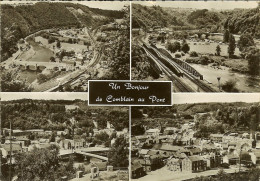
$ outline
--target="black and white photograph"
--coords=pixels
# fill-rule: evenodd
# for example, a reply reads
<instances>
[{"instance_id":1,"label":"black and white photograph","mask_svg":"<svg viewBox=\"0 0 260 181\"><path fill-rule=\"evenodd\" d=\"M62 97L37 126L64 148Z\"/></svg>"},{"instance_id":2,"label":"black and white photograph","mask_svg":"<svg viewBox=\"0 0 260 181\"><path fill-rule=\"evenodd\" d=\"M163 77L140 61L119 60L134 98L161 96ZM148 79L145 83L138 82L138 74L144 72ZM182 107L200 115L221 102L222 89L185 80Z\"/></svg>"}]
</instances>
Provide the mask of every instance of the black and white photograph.
<instances>
[{"instance_id":1,"label":"black and white photograph","mask_svg":"<svg viewBox=\"0 0 260 181\"><path fill-rule=\"evenodd\" d=\"M132 107L131 114L131 180L146 181L246 181L259 181L260 173L260 94L231 94L223 93L221 97L217 94L201 93L193 93L191 94L175 94L173 97L174 105L170 107Z\"/></svg>"},{"instance_id":2,"label":"black and white photograph","mask_svg":"<svg viewBox=\"0 0 260 181\"><path fill-rule=\"evenodd\" d=\"M151 80L162 81L169 80L173 82L174 86L173 92L260 92L260 68L259 64L260 60L260 6L259 1L163 1L137 1L132 3L132 64L131 71L133 80Z\"/></svg>"},{"instance_id":3,"label":"black and white photograph","mask_svg":"<svg viewBox=\"0 0 260 181\"><path fill-rule=\"evenodd\" d=\"M129 163L129 116L128 107L101 107L97 106L89 107L87 104L88 97L83 93L1 93L1 133L0 156L1 160L0 181L8 181L12 180L21 181L86 181L94 180L115 181L127 181L129 177L128 167Z\"/></svg>"},{"instance_id":4,"label":"black and white photograph","mask_svg":"<svg viewBox=\"0 0 260 181\"><path fill-rule=\"evenodd\" d=\"M1 86L2 92L86 92L88 87L88 80L130 80L130 2L109 1L105 2L93 1L5 1L1 3L1 60L0 64L2 73L1 80Z\"/></svg>"}]
</instances>

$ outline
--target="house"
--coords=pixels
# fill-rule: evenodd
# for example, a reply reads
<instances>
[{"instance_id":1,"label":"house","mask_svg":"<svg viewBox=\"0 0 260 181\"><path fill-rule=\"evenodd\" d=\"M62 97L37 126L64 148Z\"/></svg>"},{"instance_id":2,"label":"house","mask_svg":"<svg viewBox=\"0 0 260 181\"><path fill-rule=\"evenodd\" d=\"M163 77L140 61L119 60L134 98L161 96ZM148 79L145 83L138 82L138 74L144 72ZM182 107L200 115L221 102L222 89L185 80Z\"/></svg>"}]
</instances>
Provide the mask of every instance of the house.
<instances>
[{"instance_id":1,"label":"house","mask_svg":"<svg viewBox=\"0 0 260 181\"><path fill-rule=\"evenodd\" d=\"M136 161L132 161L134 162L131 162L131 178L133 179L137 179L145 175L146 174L144 169L141 163Z\"/></svg>"},{"instance_id":2,"label":"house","mask_svg":"<svg viewBox=\"0 0 260 181\"><path fill-rule=\"evenodd\" d=\"M251 156L252 163L258 165L260 165L260 150L254 150L248 154Z\"/></svg>"},{"instance_id":3,"label":"house","mask_svg":"<svg viewBox=\"0 0 260 181\"><path fill-rule=\"evenodd\" d=\"M173 171L180 171L178 172L182 171L182 161L181 159L171 158L168 160L167 159L167 163L166 166L167 164L167 169Z\"/></svg>"},{"instance_id":4,"label":"house","mask_svg":"<svg viewBox=\"0 0 260 181\"><path fill-rule=\"evenodd\" d=\"M202 150L199 148L195 147L195 148L190 149L191 155L201 155L202 154Z\"/></svg>"},{"instance_id":5,"label":"house","mask_svg":"<svg viewBox=\"0 0 260 181\"><path fill-rule=\"evenodd\" d=\"M148 129L147 131L146 129L146 133L145 131L146 135L155 136L153 137L159 136L160 132L160 130L158 129Z\"/></svg>"},{"instance_id":6,"label":"house","mask_svg":"<svg viewBox=\"0 0 260 181\"><path fill-rule=\"evenodd\" d=\"M0 149L2 152L2 156L6 158L8 158L11 154L11 149L10 144L4 144L3 144L1 149L0 147ZM22 146L21 148L20 144L12 144L12 155L14 155L18 153L21 153L22 151Z\"/></svg>"},{"instance_id":7,"label":"house","mask_svg":"<svg viewBox=\"0 0 260 181\"><path fill-rule=\"evenodd\" d=\"M171 135L177 132L178 129L174 127L166 127L164 130L163 134L166 135Z\"/></svg>"},{"instance_id":8,"label":"house","mask_svg":"<svg viewBox=\"0 0 260 181\"><path fill-rule=\"evenodd\" d=\"M218 143L223 141L223 134L210 134L210 140L214 142L217 142Z\"/></svg>"},{"instance_id":9,"label":"house","mask_svg":"<svg viewBox=\"0 0 260 181\"><path fill-rule=\"evenodd\" d=\"M235 165L239 163L239 156L234 154L228 154L230 155L225 155L223 158L223 163L227 163L231 165Z\"/></svg>"},{"instance_id":10,"label":"house","mask_svg":"<svg viewBox=\"0 0 260 181\"><path fill-rule=\"evenodd\" d=\"M203 158L199 156L195 155L193 156L188 156L188 157L183 159L182 162L182 169L183 171L194 172L202 171L206 170L206 164Z\"/></svg>"}]
</instances>

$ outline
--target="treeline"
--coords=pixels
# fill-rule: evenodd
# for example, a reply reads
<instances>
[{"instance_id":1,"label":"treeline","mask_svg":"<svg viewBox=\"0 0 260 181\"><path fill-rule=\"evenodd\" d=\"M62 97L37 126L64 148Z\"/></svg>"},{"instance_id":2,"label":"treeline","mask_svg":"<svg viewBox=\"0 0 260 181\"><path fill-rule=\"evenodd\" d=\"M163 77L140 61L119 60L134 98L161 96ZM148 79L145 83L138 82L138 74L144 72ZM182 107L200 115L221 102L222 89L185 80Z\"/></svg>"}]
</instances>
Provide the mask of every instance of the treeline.
<instances>
[{"instance_id":1,"label":"treeline","mask_svg":"<svg viewBox=\"0 0 260 181\"><path fill-rule=\"evenodd\" d=\"M98 123L98 129L103 129L107 127L107 121L111 123L114 127L118 131L128 127L129 122L127 109L115 109L91 108L86 106L87 102L65 101L61 100L57 101L37 100L19 100L17 101L6 101L2 102L1 107L1 120L2 128L9 128L11 121L13 129L19 129L23 130L28 129L40 129L58 131L62 131L66 129L78 128L82 130L89 130L89 128L94 128L93 119ZM79 107L75 109L66 109L66 105L78 105ZM76 120L74 122L70 120Z\"/></svg>"},{"instance_id":2,"label":"treeline","mask_svg":"<svg viewBox=\"0 0 260 181\"><path fill-rule=\"evenodd\" d=\"M162 7L158 6L154 6L150 7L144 6L137 4L133 4L132 7L132 27L135 28L151 28L155 26L158 26L165 27L169 25L180 25L180 26L184 25L184 24L180 18L174 17L163 9Z\"/></svg>"},{"instance_id":3,"label":"treeline","mask_svg":"<svg viewBox=\"0 0 260 181\"><path fill-rule=\"evenodd\" d=\"M227 18L224 23L224 28L229 30L231 33L236 34L248 33L255 38L260 38L260 15L259 6L258 8L241 11L235 11L230 15Z\"/></svg>"},{"instance_id":4,"label":"treeline","mask_svg":"<svg viewBox=\"0 0 260 181\"><path fill-rule=\"evenodd\" d=\"M131 112L131 116L133 120L134 125L139 125L140 121L138 121L144 119L147 121L142 121L146 126L151 127L167 125L168 126L172 124L177 126L183 123L184 119L194 119L193 115L195 115L195 119L196 123L195 127L197 132L196 135L198 137L207 137L213 133L223 133L227 131L235 131L239 129L255 130L259 130L259 126L258 126L260 122L259 118L260 114L260 105L256 103L243 103L240 102L236 103L208 103L190 104L186 104L174 105L170 107L133 107ZM198 113L206 113L204 114L197 114Z\"/></svg>"},{"instance_id":5,"label":"treeline","mask_svg":"<svg viewBox=\"0 0 260 181\"><path fill-rule=\"evenodd\" d=\"M90 8L86 6L78 4L68 3L57 3L39 2L32 5L24 5L15 7L10 5L1 5L1 32L2 45L2 61L5 60L18 50L17 49L16 44L18 40L27 36L28 35L43 29L55 28L64 27L79 27L83 24L85 26L93 26L107 21L108 18L110 21L114 18L121 18L124 16L124 12L121 11L103 10L95 8ZM74 15L73 12L68 9L73 8L77 11L79 9L84 13L77 13L77 19ZM98 15L104 17L98 19L94 18L93 15Z\"/></svg>"}]
</instances>

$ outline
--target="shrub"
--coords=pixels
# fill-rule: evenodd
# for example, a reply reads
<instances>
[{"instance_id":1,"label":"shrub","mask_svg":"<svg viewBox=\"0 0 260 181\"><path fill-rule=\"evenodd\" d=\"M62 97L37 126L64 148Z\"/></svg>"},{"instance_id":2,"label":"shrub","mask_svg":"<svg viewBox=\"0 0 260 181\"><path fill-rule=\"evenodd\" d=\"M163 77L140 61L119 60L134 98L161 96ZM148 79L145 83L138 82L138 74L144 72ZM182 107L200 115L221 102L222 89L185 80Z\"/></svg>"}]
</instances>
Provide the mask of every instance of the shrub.
<instances>
[{"instance_id":1,"label":"shrub","mask_svg":"<svg viewBox=\"0 0 260 181\"><path fill-rule=\"evenodd\" d=\"M177 53L175 54L175 58L180 58L181 56L181 54Z\"/></svg>"},{"instance_id":2,"label":"shrub","mask_svg":"<svg viewBox=\"0 0 260 181\"><path fill-rule=\"evenodd\" d=\"M198 53L194 51L192 51L191 53L190 51L190 56L193 57L198 57Z\"/></svg>"},{"instance_id":3,"label":"shrub","mask_svg":"<svg viewBox=\"0 0 260 181\"><path fill-rule=\"evenodd\" d=\"M232 80L230 80L226 81L222 86L222 89L226 92L239 92L239 90L234 86L236 86L236 82Z\"/></svg>"}]
</instances>

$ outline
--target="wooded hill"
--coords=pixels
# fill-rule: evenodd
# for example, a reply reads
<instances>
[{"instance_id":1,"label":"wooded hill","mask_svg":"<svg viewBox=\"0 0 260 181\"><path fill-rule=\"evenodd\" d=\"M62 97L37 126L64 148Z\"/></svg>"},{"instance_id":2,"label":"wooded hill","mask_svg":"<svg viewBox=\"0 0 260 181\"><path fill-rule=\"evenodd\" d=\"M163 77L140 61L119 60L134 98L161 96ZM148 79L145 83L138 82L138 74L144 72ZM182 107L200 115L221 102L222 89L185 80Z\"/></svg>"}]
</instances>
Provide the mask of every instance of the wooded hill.
<instances>
[{"instance_id":1,"label":"wooded hill","mask_svg":"<svg viewBox=\"0 0 260 181\"><path fill-rule=\"evenodd\" d=\"M2 56L2 60L4 60L12 55L17 49L16 44L18 40L25 37L30 34L38 31L44 29L64 27L72 27L89 26L95 27L99 25L103 24L103 22L108 22L114 19L120 19L124 17L124 12L122 11L104 10L95 8L91 8L80 4L68 3L39 2L32 5L28 5L14 6L5 4L1 6L1 21Z\"/></svg>"},{"instance_id":2,"label":"wooded hill","mask_svg":"<svg viewBox=\"0 0 260 181\"><path fill-rule=\"evenodd\" d=\"M14 129L19 129L23 130L28 129L34 129L55 130L53 131L62 130L75 126L82 131L91 132L94 127L93 120L95 120L98 124L98 128L101 129L106 128L108 121L114 126L116 130L121 130L128 127L129 121L128 111L127 107L89 107L86 101L78 100L42 100L20 99L22 100L6 101L1 101L1 124L2 128L7 128L11 121ZM73 105L78 107L75 109L68 109L65 107L69 105ZM73 117L77 123L74 126L70 121Z\"/></svg>"},{"instance_id":3,"label":"wooded hill","mask_svg":"<svg viewBox=\"0 0 260 181\"><path fill-rule=\"evenodd\" d=\"M197 29L204 30L212 32L223 32L224 28L230 29L230 32L234 34L241 34L245 32L249 32L256 38L260 38L260 15L259 8L250 9L246 9L221 11L214 11L206 9L199 10L189 9L175 8L155 6L144 6L137 4L133 4L132 7L133 16L132 17L132 28L151 28L156 26L165 27L170 27L174 30L186 30Z\"/></svg>"}]
</instances>

